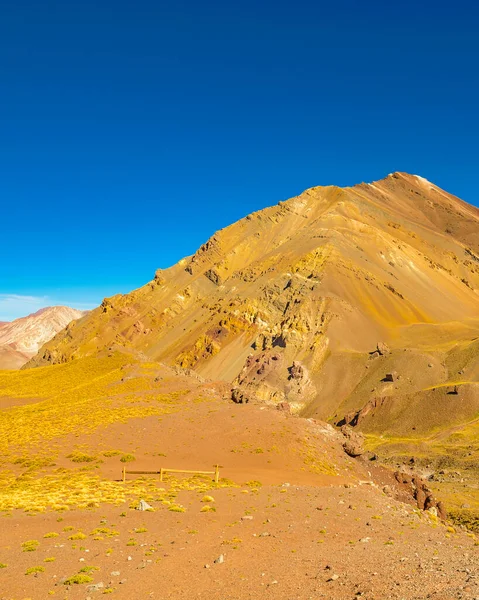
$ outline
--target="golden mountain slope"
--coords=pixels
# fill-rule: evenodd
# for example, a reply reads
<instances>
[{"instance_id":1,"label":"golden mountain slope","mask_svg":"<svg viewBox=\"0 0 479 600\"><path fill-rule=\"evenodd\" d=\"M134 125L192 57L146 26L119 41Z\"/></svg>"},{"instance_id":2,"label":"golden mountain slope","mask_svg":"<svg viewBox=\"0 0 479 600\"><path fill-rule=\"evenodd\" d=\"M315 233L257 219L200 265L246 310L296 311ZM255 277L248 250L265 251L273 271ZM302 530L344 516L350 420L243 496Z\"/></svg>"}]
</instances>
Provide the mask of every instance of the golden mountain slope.
<instances>
[{"instance_id":1,"label":"golden mountain slope","mask_svg":"<svg viewBox=\"0 0 479 600\"><path fill-rule=\"evenodd\" d=\"M287 400L306 414L336 419L360 409L374 396L412 396L451 378L447 363L462 368L454 358L457 347L467 354L471 340L479 335L479 211L419 176L395 173L380 181L342 189L334 186L310 188L297 197L252 214L217 233L192 256L165 270L157 272L153 281L127 295L111 297L84 318L73 323L46 344L28 366L64 362L115 345L140 351L153 359L194 369L204 376L231 381L238 388L237 399L257 398L275 402ZM379 341L388 343L393 352L370 362L370 355ZM385 383L380 380L398 364L403 375L399 381ZM477 351L472 347L469 360L476 381L479 367ZM473 388L468 414L479 410L479 397Z\"/></svg>"}]
</instances>

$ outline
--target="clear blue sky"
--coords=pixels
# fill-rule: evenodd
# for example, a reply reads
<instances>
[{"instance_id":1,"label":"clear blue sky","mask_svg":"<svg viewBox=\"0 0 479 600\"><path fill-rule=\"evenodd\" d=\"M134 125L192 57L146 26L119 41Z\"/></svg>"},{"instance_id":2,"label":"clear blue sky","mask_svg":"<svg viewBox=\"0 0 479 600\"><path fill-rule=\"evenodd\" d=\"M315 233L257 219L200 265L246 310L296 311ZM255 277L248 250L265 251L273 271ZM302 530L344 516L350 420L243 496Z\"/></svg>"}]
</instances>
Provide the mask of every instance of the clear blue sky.
<instances>
[{"instance_id":1,"label":"clear blue sky","mask_svg":"<svg viewBox=\"0 0 479 600\"><path fill-rule=\"evenodd\" d=\"M82 0L3 0L0 5L0 205L1 209L0 320L13 318L43 305L62 302L85 307L99 303L104 296L138 287L153 277L156 267L166 267L192 252L215 231L250 212L289 197L317 184L347 185L378 179L397 169L420 174L470 202L478 203L479 9L474 2L301 1L247 1L237 2Z\"/></svg>"}]
</instances>

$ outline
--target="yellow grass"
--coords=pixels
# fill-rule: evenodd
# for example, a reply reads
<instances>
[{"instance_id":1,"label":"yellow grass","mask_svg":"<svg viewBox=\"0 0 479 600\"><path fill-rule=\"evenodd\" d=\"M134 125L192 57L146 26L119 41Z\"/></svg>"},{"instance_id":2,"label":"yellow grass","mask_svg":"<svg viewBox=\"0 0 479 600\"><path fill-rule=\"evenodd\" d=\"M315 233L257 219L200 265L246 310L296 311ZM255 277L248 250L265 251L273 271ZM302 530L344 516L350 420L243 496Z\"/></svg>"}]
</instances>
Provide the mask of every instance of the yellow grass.
<instances>
[{"instance_id":1,"label":"yellow grass","mask_svg":"<svg viewBox=\"0 0 479 600\"><path fill-rule=\"evenodd\" d=\"M174 499L184 490L193 490L202 493L233 484L225 481L215 484L206 478L194 477L187 479L165 478L168 490L154 482L141 479L126 482L103 480L93 472L101 458L81 448L70 452L71 469L53 468L63 440L70 435L90 434L111 424L154 415L160 416L183 408L182 399L187 390L163 395L155 390L148 366L135 363L133 357L117 354L107 358L85 358L63 364L22 371L0 371L0 396L34 399L38 398L37 402L0 411L0 455L3 468L0 472L0 511L9 512L15 509L36 513L48 510L65 511L73 508L96 509L101 503L118 504L128 503L133 509L141 498L174 511L183 511L183 507ZM124 454L118 449L102 453L107 457L118 456L122 461L134 460L134 455ZM84 462L87 466L79 467Z\"/></svg>"},{"instance_id":2,"label":"yellow grass","mask_svg":"<svg viewBox=\"0 0 479 600\"><path fill-rule=\"evenodd\" d=\"M107 358L85 358L63 364L22 371L0 371L0 396L8 396L16 398L39 398L37 403L19 406L2 411L0 422L0 452L5 453L12 448L19 449L35 445L42 446L46 441L72 434L90 433L98 428L133 418L164 414L176 410L176 405L184 393L159 394L151 390L151 380L141 377L118 383L128 363L126 356L120 354ZM88 460L86 455L80 459ZM143 394L137 394L142 388Z\"/></svg>"}]
</instances>

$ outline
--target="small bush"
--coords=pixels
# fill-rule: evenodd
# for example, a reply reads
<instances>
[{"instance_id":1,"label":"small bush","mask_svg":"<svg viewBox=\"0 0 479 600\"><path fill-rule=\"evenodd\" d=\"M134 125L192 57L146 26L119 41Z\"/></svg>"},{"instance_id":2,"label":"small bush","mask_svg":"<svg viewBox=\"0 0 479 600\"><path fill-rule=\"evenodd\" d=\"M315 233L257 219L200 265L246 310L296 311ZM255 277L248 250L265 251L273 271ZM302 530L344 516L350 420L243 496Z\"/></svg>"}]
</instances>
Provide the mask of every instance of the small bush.
<instances>
[{"instance_id":1,"label":"small bush","mask_svg":"<svg viewBox=\"0 0 479 600\"><path fill-rule=\"evenodd\" d=\"M45 571L45 567L41 566L35 566L29 568L25 571L25 575L29 575L31 574L43 572Z\"/></svg>"},{"instance_id":2,"label":"small bush","mask_svg":"<svg viewBox=\"0 0 479 600\"><path fill-rule=\"evenodd\" d=\"M68 539L73 541L75 540L79 540L86 539L87 536L82 532L77 532L77 533L70 536L69 537Z\"/></svg>"},{"instance_id":3,"label":"small bush","mask_svg":"<svg viewBox=\"0 0 479 600\"><path fill-rule=\"evenodd\" d=\"M47 533L42 537L47 538L54 538L59 536L59 534L55 532L51 532Z\"/></svg>"},{"instance_id":4,"label":"small bush","mask_svg":"<svg viewBox=\"0 0 479 600\"><path fill-rule=\"evenodd\" d=\"M91 576L80 573L75 575L74 575L64 581L64 585L83 584L89 583L93 581L93 579Z\"/></svg>"},{"instance_id":5,"label":"small bush","mask_svg":"<svg viewBox=\"0 0 479 600\"><path fill-rule=\"evenodd\" d=\"M96 457L91 455L86 454L81 452L74 452L66 456L73 462L78 463L87 463L92 462L96 460Z\"/></svg>"},{"instance_id":6,"label":"small bush","mask_svg":"<svg viewBox=\"0 0 479 600\"><path fill-rule=\"evenodd\" d=\"M120 462L125 463L132 462L136 460L135 456L131 454L125 454L120 458Z\"/></svg>"},{"instance_id":7,"label":"small bush","mask_svg":"<svg viewBox=\"0 0 479 600\"><path fill-rule=\"evenodd\" d=\"M85 566L80 569L79 573L86 573L88 574L93 572L99 570L99 567L93 566Z\"/></svg>"},{"instance_id":8,"label":"small bush","mask_svg":"<svg viewBox=\"0 0 479 600\"><path fill-rule=\"evenodd\" d=\"M39 543L37 540L30 540L25 542L21 544L23 551L24 552L29 552L37 550Z\"/></svg>"}]
</instances>

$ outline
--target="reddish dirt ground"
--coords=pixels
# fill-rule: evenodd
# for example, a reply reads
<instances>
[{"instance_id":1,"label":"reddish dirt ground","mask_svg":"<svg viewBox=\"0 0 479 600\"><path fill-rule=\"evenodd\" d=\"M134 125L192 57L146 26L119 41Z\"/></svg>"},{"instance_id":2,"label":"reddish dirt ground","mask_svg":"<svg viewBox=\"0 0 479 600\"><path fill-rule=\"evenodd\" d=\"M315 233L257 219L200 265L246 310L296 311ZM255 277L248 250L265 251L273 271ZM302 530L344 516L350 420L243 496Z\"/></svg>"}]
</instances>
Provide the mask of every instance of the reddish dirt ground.
<instances>
[{"instance_id":1,"label":"reddish dirt ground","mask_svg":"<svg viewBox=\"0 0 479 600\"><path fill-rule=\"evenodd\" d=\"M216 511L202 512L204 492L181 490L177 499L187 512L172 512L157 502L149 500L155 512L139 512L125 503L118 506L104 504L88 510L50 511L33 516L19 510L1 518L0 561L0 600L44 600L50 597L71 600L93 600L104 593L123 600L168 599L240 600L258 598L293 600L340 599L450 600L479 598L479 554L473 534L455 530L425 514L382 493L383 485L393 486L393 475L365 461L350 459L341 448L341 435L322 422L293 417L274 408L257 405L235 405L213 392L207 401L197 402L198 389L182 402L181 410L165 415L130 420L100 428L90 435L73 435L44 444L45 453L59 454L53 467L79 468L66 457L76 447L104 461L85 465L106 479L119 479L123 465L118 456L104 457L102 451L113 449L134 453L136 460L127 466L134 470L155 470L160 467L208 469L218 462L221 466L221 477L234 481L238 486L211 490ZM92 582L66 585L66 580L90 566ZM22 552L22 543L37 539L38 549ZM26 574L31 567L43 567L43 572ZM80 531L86 535L83 539L68 539ZM324 473L333 466L338 476ZM91 534L97 528L107 529L105 533ZM57 537L43 537L52 531ZM19 473L22 466L12 465Z\"/></svg>"},{"instance_id":2,"label":"reddish dirt ground","mask_svg":"<svg viewBox=\"0 0 479 600\"><path fill-rule=\"evenodd\" d=\"M444 524L434 523L426 513L417 514L412 507L395 502L370 486L344 487L280 486L263 486L256 492L243 493L243 487L213 491L217 513L200 513L199 495L186 491L180 500L188 509L186 513L126 511L126 516L121 518L122 508L104 506L91 512L71 511L58 523L58 514L48 513L40 519L18 514L2 521L2 560L12 566L0 571L1 600L57 598L79 599L94 598L111 589L112 597L125 599L164 598L244 599L255 598L315 599L320 598L416 599L429 598L440 600L479 597L478 553L473 539L463 532L449 534ZM106 527L118 532L114 537L95 541L91 536L79 542L70 541L63 527L72 527L88 533L98 527ZM100 568L93 573L94 584L104 584L96 592L86 585L65 585L62 581L86 565ZM27 539L40 540L40 547L34 552L19 552L20 544ZM45 565L45 573L24 576L25 569L35 565ZM59 532L59 537L43 539L46 532ZM55 562L43 563L45 557L55 557ZM134 533L137 528L146 528L144 533ZM224 563L214 563L222 554ZM126 545L133 538L136 546Z\"/></svg>"}]
</instances>

